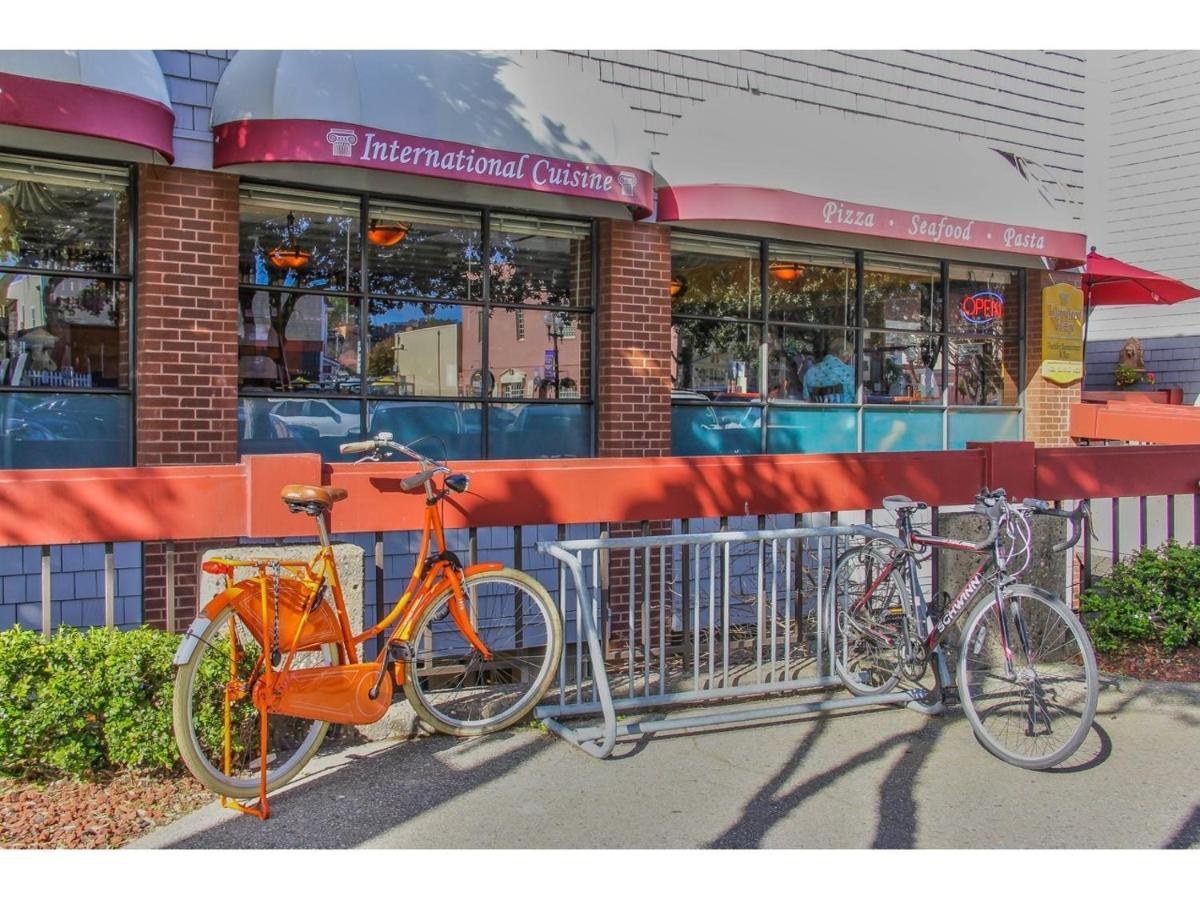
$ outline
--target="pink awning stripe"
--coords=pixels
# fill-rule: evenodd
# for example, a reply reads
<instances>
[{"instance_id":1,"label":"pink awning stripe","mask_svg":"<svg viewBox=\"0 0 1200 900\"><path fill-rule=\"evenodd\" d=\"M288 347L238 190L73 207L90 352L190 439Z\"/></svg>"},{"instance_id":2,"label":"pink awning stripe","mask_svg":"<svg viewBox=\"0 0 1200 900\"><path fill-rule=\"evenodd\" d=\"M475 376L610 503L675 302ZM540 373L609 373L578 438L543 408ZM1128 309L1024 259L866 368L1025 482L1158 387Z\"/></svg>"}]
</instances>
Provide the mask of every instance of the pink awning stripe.
<instances>
[{"instance_id":1,"label":"pink awning stripe","mask_svg":"<svg viewBox=\"0 0 1200 900\"><path fill-rule=\"evenodd\" d=\"M637 168L575 161L483 147L387 131L363 125L310 119L248 119L214 126L214 168L257 163L285 162L339 165L616 202L628 205L639 219L653 211L653 175Z\"/></svg>"},{"instance_id":2,"label":"pink awning stripe","mask_svg":"<svg viewBox=\"0 0 1200 900\"><path fill-rule=\"evenodd\" d=\"M150 149L160 154L169 162L174 161L172 137L175 117L173 111L159 102L130 94L86 85L0 73L0 124L113 140Z\"/></svg>"},{"instance_id":3,"label":"pink awning stripe","mask_svg":"<svg viewBox=\"0 0 1200 900\"><path fill-rule=\"evenodd\" d=\"M662 187L658 192L658 222L713 221L757 222L874 236L891 239L964 247L1077 261L1086 258L1085 235L929 213L923 213L852 203L776 189L717 184Z\"/></svg>"}]
</instances>

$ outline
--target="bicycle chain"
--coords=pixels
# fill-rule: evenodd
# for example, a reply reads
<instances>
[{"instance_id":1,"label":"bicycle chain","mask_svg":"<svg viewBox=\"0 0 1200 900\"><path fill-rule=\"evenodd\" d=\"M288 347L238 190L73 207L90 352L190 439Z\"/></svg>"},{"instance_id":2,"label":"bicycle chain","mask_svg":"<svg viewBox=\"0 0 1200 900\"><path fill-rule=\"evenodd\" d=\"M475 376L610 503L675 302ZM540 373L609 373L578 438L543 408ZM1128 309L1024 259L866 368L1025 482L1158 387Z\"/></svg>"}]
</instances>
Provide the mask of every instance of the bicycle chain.
<instances>
[{"instance_id":1,"label":"bicycle chain","mask_svg":"<svg viewBox=\"0 0 1200 900\"><path fill-rule=\"evenodd\" d=\"M271 651L271 662L273 666L277 666L281 658L279 647L279 597L280 565L278 561L273 561L270 566L273 576L273 592L274 614L273 631Z\"/></svg>"}]
</instances>

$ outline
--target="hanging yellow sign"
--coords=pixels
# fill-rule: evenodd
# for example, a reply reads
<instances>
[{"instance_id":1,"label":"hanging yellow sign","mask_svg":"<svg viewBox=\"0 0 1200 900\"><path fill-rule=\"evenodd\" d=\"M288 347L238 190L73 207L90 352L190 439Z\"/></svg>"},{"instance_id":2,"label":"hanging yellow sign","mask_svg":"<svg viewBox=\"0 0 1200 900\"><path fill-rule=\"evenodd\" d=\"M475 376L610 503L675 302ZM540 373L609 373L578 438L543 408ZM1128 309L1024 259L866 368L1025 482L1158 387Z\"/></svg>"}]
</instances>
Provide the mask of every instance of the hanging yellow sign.
<instances>
[{"instance_id":1,"label":"hanging yellow sign","mask_svg":"<svg viewBox=\"0 0 1200 900\"><path fill-rule=\"evenodd\" d=\"M1083 367L1084 294L1080 289L1071 285L1059 284L1044 288L1042 294L1042 360L1041 373L1044 378L1059 385L1068 385L1083 379Z\"/></svg>"}]
</instances>

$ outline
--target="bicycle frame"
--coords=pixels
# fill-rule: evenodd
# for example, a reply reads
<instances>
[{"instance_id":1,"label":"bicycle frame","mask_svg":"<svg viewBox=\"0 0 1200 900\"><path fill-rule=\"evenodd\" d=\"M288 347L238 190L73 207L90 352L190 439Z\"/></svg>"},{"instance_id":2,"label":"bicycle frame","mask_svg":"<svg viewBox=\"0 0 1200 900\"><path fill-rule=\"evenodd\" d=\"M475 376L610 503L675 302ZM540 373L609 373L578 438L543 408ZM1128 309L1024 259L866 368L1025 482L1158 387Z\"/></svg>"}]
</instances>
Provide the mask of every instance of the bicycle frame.
<instances>
[{"instance_id":1,"label":"bicycle frame","mask_svg":"<svg viewBox=\"0 0 1200 900\"><path fill-rule=\"evenodd\" d=\"M878 589L902 563L904 569L902 577L906 588L903 602L914 608L902 610L905 616L915 623L929 656L935 660L935 671L939 689L953 681L946 666L942 644L951 626L973 606L972 602L982 596L983 587L991 585L994 604L1001 602L1001 579L1004 574L996 544L982 551L973 543L935 535L915 534L911 521L911 512L902 512L897 525L905 548L890 559L853 607L857 610L867 603ZM937 621L930 615L925 596L919 581L917 566L917 548L944 549L991 554L991 558L982 561L947 608L940 611ZM1006 617L1000 614L1000 640L1010 676L1012 667L1012 655ZM1018 616L1017 626L1023 631L1024 627Z\"/></svg>"}]
</instances>

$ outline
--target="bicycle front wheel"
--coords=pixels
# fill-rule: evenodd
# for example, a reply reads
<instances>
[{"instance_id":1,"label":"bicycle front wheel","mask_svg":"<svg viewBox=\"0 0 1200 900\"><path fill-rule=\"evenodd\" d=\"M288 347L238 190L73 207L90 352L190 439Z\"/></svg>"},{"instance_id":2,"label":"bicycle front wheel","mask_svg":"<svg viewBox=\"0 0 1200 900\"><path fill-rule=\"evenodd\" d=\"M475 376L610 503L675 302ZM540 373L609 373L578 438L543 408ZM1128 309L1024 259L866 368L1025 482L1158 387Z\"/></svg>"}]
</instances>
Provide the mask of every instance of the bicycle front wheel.
<instances>
[{"instance_id":1,"label":"bicycle front wheel","mask_svg":"<svg viewBox=\"0 0 1200 900\"><path fill-rule=\"evenodd\" d=\"M532 711L553 680L562 651L562 629L559 614L545 588L527 574L508 568L470 575L464 582L466 609L477 634L492 654L488 660L467 641L450 614L451 589L439 594L420 617L410 639L415 656L406 665L405 694L423 720L437 731L460 736L474 736L495 732L516 723Z\"/></svg>"},{"instance_id":2,"label":"bicycle front wheel","mask_svg":"<svg viewBox=\"0 0 1200 900\"><path fill-rule=\"evenodd\" d=\"M904 644L904 585L897 570L888 571L889 561L877 551L864 546L850 549L839 559L831 579L831 614L836 617L832 645L835 671L847 688L856 695L865 696L887 692L897 685L901 672L901 655Z\"/></svg>"},{"instance_id":3,"label":"bicycle front wheel","mask_svg":"<svg viewBox=\"0 0 1200 900\"><path fill-rule=\"evenodd\" d=\"M965 713L980 741L995 755L1010 764L1029 769L1045 769L1064 761L1076 751L1092 725L1098 698L1098 674L1093 648L1079 620L1064 603L1029 586L1019 585L1006 589L999 599L979 603L967 622L959 654L958 686Z\"/></svg>"},{"instance_id":4,"label":"bicycle front wheel","mask_svg":"<svg viewBox=\"0 0 1200 900\"><path fill-rule=\"evenodd\" d=\"M182 758L189 771L212 792L235 799L257 798L260 785L260 713L251 698L252 685L261 675L264 650L230 605L221 610L201 633L195 651L176 673L173 703L174 734ZM328 722L272 714L268 719L267 791L275 790L294 778L317 752L329 727ZM338 661L338 645L329 644L315 650L296 653L292 668L333 665ZM231 689L230 715L231 723L229 774L225 772L224 708L226 692ZM236 676L231 675L231 660L236 660Z\"/></svg>"}]
</instances>

